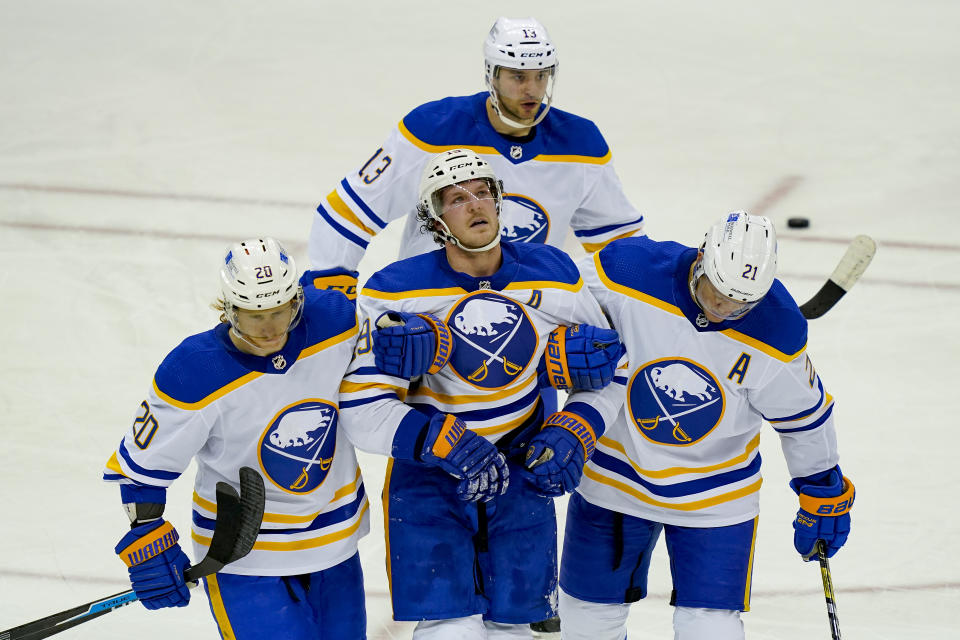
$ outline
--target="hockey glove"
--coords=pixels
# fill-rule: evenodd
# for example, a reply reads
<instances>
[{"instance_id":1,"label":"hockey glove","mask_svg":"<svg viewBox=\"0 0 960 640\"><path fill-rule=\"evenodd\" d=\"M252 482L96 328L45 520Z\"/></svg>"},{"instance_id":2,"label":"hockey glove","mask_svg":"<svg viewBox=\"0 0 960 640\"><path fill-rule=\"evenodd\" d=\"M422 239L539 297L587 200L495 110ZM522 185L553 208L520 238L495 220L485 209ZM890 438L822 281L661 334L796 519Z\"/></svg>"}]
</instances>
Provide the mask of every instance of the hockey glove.
<instances>
[{"instance_id":1,"label":"hockey glove","mask_svg":"<svg viewBox=\"0 0 960 640\"><path fill-rule=\"evenodd\" d=\"M398 312L385 312L377 319L376 328L373 333L373 349L377 368L384 373L410 380L426 373L433 374L439 372L450 358L453 346L449 329L444 321L431 314L413 314Z\"/></svg>"},{"instance_id":2,"label":"hockey glove","mask_svg":"<svg viewBox=\"0 0 960 640\"><path fill-rule=\"evenodd\" d=\"M509 483L509 469L506 458L502 452L498 452L491 464L475 476L466 478L460 481L457 487L458 498L466 502L487 502L497 496L505 493Z\"/></svg>"},{"instance_id":3,"label":"hockey glove","mask_svg":"<svg viewBox=\"0 0 960 640\"><path fill-rule=\"evenodd\" d=\"M560 326L550 334L545 353L546 367L550 384L557 389L600 390L612 381L619 360L625 350L616 331L583 324L569 327Z\"/></svg>"},{"instance_id":4,"label":"hockey glove","mask_svg":"<svg viewBox=\"0 0 960 640\"><path fill-rule=\"evenodd\" d=\"M462 420L450 414L435 414L427 425L424 443L420 453L420 459L425 463L442 469L456 478L468 481L479 480L474 489L469 482L461 482L457 489L458 494L464 501L473 501L481 498L487 500L506 491L509 476L504 458L492 443L468 429ZM482 492L480 488L484 481L480 477L483 473L486 477L486 487ZM490 490L496 491L485 497Z\"/></svg>"},{"instance_id":5,"label":"hockey glove","mask_svg":"<svg viewBox=\"0 0 960 640\"><path fill-rule=\"evenodd\" d=\"M855 488L848 478L844 477L838 466L823 472L791 480L790 486L799 495L800 507L793 525L795 549L808 561L812 560L817 552L817 541L822 540L827 544L827 557L832 557L845 543L850 531L850 517L849 512L854 502Z\"/></svg>"},{"instance_id":6,"label":"hockey glove","mask_svg":"<svg viewBox=\"0 0 960 640\"><path fill-rule=\"evenodd\" d=\"M179 536L174 526L161 518L132 528L116 546L115 551L127 565L132 587L141 603L148 609L157 609L167 607L183 607L189 603L190 593L184 577L184 572L190 565L190 561L178 543Z\"/></svg>"},{"instance_id":7,"label":"hockey glove","mask_svg":"<svg viewBox=\"0 0 960 640\"><path fill-rule=\"evenodd\" d=\"M540 494L545 496L556 497L572 491L579 485L585 463L593 453L596 439L593 430L589 424L579 416L571 412L557 412L548 417L541 430L531 441L526 454L526 465Z\"/></svg>"}]
</instances>

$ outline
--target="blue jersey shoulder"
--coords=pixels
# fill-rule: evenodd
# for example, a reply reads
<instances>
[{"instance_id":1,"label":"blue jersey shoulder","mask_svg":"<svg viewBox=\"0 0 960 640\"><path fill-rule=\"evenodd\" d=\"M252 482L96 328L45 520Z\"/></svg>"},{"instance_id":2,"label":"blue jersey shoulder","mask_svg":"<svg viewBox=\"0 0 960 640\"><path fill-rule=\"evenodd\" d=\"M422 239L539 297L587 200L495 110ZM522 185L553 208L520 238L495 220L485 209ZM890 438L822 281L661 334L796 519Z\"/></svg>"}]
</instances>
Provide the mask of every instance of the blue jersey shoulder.
<instances>
[{"instance_id":1,"label":"blue jersey shoulder","mask_svg":"<svg viewBox=\"0 0 960 640\"><path fill-rule=\"evenodd\" d=\"M478 99L486 93L469 96L461 96L449 97L426 103L414 109L403 118L403 124L411 134L425 143L438 146L484 144L482 123L478 117Z\"/></svg>"},{"instance_id":2,"label":"blue jersey shoulder","mask_svg":"<svg viewBox=\"0 0 960 640\"><path fill-rule=\"evenodd\" d=\"M799 309L795 301L780 280L775 280L770 290L761 302L733 327L738 331L770 346L787 355L795 354L801 351L807 343L808 333L807 321Z\"/></svg>"},{"instance_id":3,"label":"blue jersey shoulder","mask_svg":"<svg viewBox=\"0 0 960 640\"><path fill-rule=\"evenodd\" d=\"M548 281L573 285L580 281L580 273L572 259L563 251L550 245L518 242L503 242L504 252L514 250L518 268L513 282L540 281Z\"/></svg>"},{"instance_id":4,"label":"blue jersey shoulder","mask_svg":"<svg viewBox=\"0 0 960 640\"><path fill-rule=\"evenodd\" d=\"M551 109L547 116L538 127L543 137L544 148L542 153L549 155L572 155L602 158L609 154L609 148L598 127L590 120L556 108Z\"/></svg>"},{"instance_id":5,"label":"blue jersey shoulder","mask_svg":"<svg viewBox=\"0 0 960 640\"><path fill-rule=\"evenodd\" d=\"M160 391L175 400L185 403L193 403L199 401L225 386L249 373L249 369L243 366L230 355L217 333L218 327L204 332L188 337L169 353L159 367L155 375L155 384Z\"/></svg>"},{"instance_id":6,"label":"blue jersey shoulder","mask_svg":"<svg viewBox=\"0 0 960 640\"><path fill-rule=\"evenodd\" d=\"M674 282L677 276L677 271L689 256L691 264L696 250L672 241L655 241L646 236L624 238L611 242L599 251L598 258L605 276L614 283L645 294L671 304L676 304Z\"/></svg>"},{"instance_id":7,"label":"blue jersey shoulder","mask_svg":"<svg viewBox=\"0 0 960 640\"><path fill-rule=\"evenodd\" d=\"M403 124L411 134L424 143L436 146L492 146L500 148L510 140L493 129L486 111L487 91L468 96L449 97L426 103L414 109L403 118ZM610 152L608 146L596 125L590 120L556 108L552 108L544 119L535 129L536 134L530 144L533 153L540 155L561 155L603 158Z\"/></svg>"},{"instance_id":8,"label":"blue jersey shoulder","mask_svg":"<svg viewBox=\"0 0 960 640\"><path fill-rule=\"evenodd\" d=\"M457 285L451 280L446 262L444 249L440 248L433 251L397 261L390 264L371 275L364 285L364 289L370 289L378 291L394 293L425 289L443 288Z\"/></svg>"}]
</instances>

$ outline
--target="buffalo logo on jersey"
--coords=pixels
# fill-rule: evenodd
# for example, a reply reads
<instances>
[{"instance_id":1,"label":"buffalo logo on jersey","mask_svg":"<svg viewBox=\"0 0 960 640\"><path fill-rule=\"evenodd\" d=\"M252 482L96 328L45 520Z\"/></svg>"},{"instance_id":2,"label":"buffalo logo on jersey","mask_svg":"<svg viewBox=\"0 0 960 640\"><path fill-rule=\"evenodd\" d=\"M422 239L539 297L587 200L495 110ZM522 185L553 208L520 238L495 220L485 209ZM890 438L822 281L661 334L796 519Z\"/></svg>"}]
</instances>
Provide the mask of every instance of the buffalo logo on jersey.
<instances>
[{"instance_id":1,"label":"buffalo logo on jersey","mask_svg":"<svg viewBox=\"0 0 960 640\"><path fill-rule=\"evenodd\" d=\"M484 389L498 389L509 385L524 371L536 352L538 344L538 336L522 305L496 292L483 290L469 295L459 301L452 309L447 320L456 345L449 363L455 373L475 386Z\"/></svg>"},{"instance_id":2,"label":"buffalo logo on jersey","mask_svg":"<svg viewBox=\"0 0 960 640\"><path fill-rule=\"evenodd\" d=\"M502 232L501 237L506 240L520 242L545 243L548 235L550 223L549 217L544 208L537 202L529 197L518 194L504 194L501 214Z\"/></svg>"},{"instance_id":3,"label":"buffalo logo on jersey","mask_svg":"<svg viewBox=\"0 0 960 640\"><path fill-rule=\"evenodd\" d=\"M309 493L319 487L327 476L333 460L336 443L336 432L338 421L338 410L332 403L322 400L305 400L284 408L272 420L261 436L259 447L259 454L262 470L273 483L286 492L297 494Z\"/></svg>"},{"instance_id":4,"label":"buffalo logo on jersey","mask_svg":"<svg viewBox=\"0 0 960 640\"><path fill-rule=\"evenodd\" d=\"M659 444L679 446L690 445L700 441L720 423L725 409L725 398L721 385L708 369L697 363L683 358L664 358L644 364L634 374L628 386L628 409L636 428L645 438Z\"/></svg>"}]
</instances>

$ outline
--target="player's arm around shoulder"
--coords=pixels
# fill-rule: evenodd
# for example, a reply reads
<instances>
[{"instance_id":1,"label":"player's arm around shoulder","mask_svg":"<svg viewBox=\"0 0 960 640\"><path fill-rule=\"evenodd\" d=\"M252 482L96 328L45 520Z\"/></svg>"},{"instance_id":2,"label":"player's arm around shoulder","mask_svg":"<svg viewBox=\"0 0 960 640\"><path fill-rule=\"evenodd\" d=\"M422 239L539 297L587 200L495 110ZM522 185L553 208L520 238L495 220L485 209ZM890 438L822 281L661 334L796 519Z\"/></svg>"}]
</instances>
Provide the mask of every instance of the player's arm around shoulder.
<instances>
[{"instance_id":1,"label":"player's arm around shoulder","mask_svg":"<svg viewBox=\"0 0 960 640\"><path fill-rule=\"evenodd\" d=\"M340 407L344 426L348 436L355 446L366 451L403 459L412 459L416 440L427 424L427 417L404 403L410 386L410 379L383 371L377 364L374 346L374 335L377 329L376 321L394 308L405 309L413 303L374 296L365 288L357 298L358 334L352 360L340 387ZM379 280L372 276L368 283L377 286Z\"/></svg>"}]
</instances>

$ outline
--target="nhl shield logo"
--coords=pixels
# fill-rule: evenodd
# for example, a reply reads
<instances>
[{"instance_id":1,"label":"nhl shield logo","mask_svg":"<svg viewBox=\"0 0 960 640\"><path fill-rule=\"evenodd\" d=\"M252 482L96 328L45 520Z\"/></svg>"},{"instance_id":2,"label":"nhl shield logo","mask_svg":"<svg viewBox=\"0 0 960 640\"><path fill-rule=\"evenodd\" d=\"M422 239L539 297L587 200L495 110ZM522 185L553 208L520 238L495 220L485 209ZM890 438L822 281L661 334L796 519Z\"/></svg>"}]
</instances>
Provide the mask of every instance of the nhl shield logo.
<instances>
[{"instance_id":1,"label":"nhl shield logo","mask_svg":"<svg viewBox=\"0 0 960 640\"><path fill-rule=\"evenodd\" d=\"M326 478L333 460L336 444L336 432L338 421L338 411L335 405L325 400L312 399L302 401L286 407L273 418L261 436L258 450L261 466L266 477L284 492L296 494L306 494L318 488Z\"/></svg>"},{"instance_id":2,"label":"nhl shield logo","mask_svg":"<svg viewBox=\"0 0 960 640\"><path fill-rule=\"evenodd\" d=\"M721 421L725 406L725 399L722 386L708 369L694 361L683 358L664 358L644 364L634 373L628 386L627 407L634 425L646 439L659 444L677 446L685 446L697 443L708 435Z\"/></svg>"},{"instance_id":3,"label":"nhl shield logo","mask_svg":"<svg viewBox=\"0 0 960 640\"><path fill-rule=\"evenodd\" d=\"M447 321L456 344L448 366L460 377L476 387L489 390L502 388L514 382L528 366L537 350L539 339L533 325L521 304L493 291L482 290L469 295L461 299L450 312Z\"/></svg>"},{"instance_id":4,"label":"nhl shield logo","mask_svg":"<svg viewBox=\"0 0 960 640\"><path fill-rule=\"evenodd\" d=\"M512 145L510 151L510 155L512 159L518 160L522 158L523 153L522 146L518 145Z\"/></svg>"},{"instance_id":5,"label":"nhl shield logo","mask_svg":"<svg viewBox=\"0 0 960 640\"><path fill-rule=\"evenodd\" d=\"M501 213L502 230L501 235L502 239L512 241L540 243L546 243L547 236L550 228L550 218L543 206L531 198L520 194L509 193L504 195Z\"/></svg>"}]
</instances>

